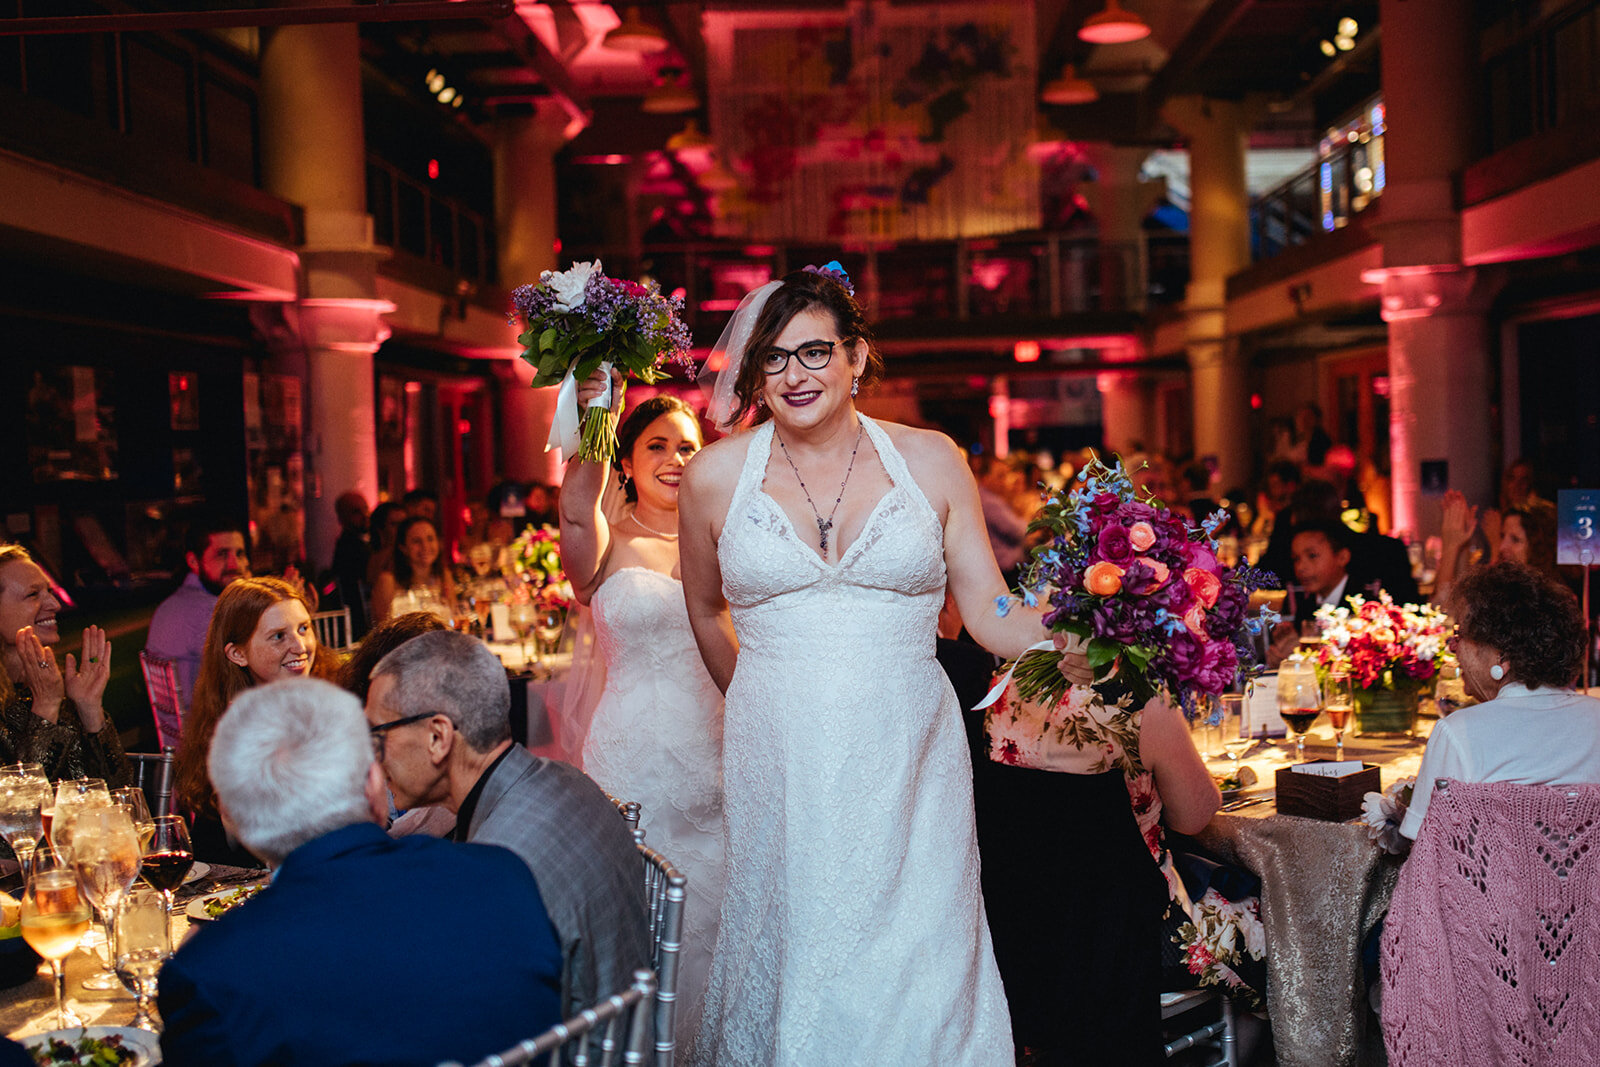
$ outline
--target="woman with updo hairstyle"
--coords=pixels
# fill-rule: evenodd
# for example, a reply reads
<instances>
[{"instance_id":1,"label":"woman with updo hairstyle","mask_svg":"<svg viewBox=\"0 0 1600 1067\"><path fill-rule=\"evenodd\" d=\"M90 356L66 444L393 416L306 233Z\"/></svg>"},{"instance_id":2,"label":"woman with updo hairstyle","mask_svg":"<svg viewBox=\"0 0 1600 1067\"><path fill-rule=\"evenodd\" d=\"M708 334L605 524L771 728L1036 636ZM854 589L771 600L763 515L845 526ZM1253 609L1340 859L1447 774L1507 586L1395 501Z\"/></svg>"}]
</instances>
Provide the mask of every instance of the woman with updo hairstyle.
<instances>
[{"instance_id":1,"label":"woman with updo hairstyle","mask_svg":"<svg viewBox=\"0 0 1600 1067\"><path fill-rule=\"evenodd\" d=\"M258 577L234 580L220 593L207 633L191 705L184 717L183 732L175 764L174 799L179 810L190 816L196 859L250 867L259 865L255 858L231 842L222 826L206 763L215 727L236 695L252 687L282 679L312 677L333 680L339 672L339 656L320 647L310 621L310 606L296 587L276 578Z\"/></svg>"},{"instance_id":2,"label":"woman with updo hairstyle","mask_svg":"<svg viewBox=\"0 0 1600 1067\"><path fill-rule=\"evenodd\" d=\"M680 582L678 494L685 469L703 444L699 423L690 406L665 393L642 401L621 420L612 467L577 458L568 463L559 498L561 562L579 603L588 606L604 671L603 685L570 681L559 730L561 745L588 775L615 797L639 803L652 847L672 858L689 879L679 980L678 1023L680 1040L687 1042L696 1031L717 928L723 876L722 821L722 698L698 654ZM606 377L598 371L579 386L579 407L604 392ZM623 409L624 381L614 374L612 406ZM590 710L580 693L596 689L600 695ZM622 501L608 488L613 473L622 488ZM576 656L573 677L588 673Z\"/></svg>"},{"instance_id":3,"label":"woman with updo hairstyle","mask_svg":"<svg viewBox=\"0 0 1600 1067\"><path fill-rule=\"evenodd\" d=\"M1431 731L1401 833L1415 840L1422 826L1435 780L1442 777L1469 782L1508 782L1557 785L1600 782L1600 702L1579 691L1586 649L1584 617L1575 596L1561 582L1533 567L1509 561L1493 563L1470 572L1456 583L1451 605L1458 629L1451 641L1467 693L1479 701L1440 720Z\"/></svg>"},{"instance_id":4,"label":"woman with updo hairstyle","mask_svg":"<svg viewBox=\"0 0 1600 1067\"><path fill-rule=\"evenodd\" d=\"M988 540L977 487L962 451L943 433L868 418L855 399L883 373L846 271L835 262L770 281L744 297L706 363L719 366L708 416L723 430L755 425L708 445L685 471L680 505L681 555L688 613L702 657L725 698L724 792L728 883L703 1023L691 1063L938 1063L947 1067L996 1063L1010 1057L1011 1028L980 889L970 761L959 703L935 656L937 627L947 585L967 631L989 650L1011 659L1047 636L1040 608L1011 602ZM1093 680L1084 656L1062 660L1073 681Z\"/></svg>"}]
</instances>

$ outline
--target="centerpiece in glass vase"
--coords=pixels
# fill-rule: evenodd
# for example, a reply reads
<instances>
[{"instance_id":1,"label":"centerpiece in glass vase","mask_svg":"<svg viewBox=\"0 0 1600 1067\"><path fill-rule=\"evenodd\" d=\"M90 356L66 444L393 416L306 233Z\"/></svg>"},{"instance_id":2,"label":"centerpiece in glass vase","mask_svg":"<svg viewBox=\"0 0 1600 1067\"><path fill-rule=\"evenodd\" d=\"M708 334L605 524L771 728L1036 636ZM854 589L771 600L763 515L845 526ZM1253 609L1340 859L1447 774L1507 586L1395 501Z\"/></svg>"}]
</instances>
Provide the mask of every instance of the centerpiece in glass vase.
<instances>
[{"instance_id":1,"label":"centerpiece in glass vase","mask_svg":"<svg viewBox=\"0 0 1600 1067\"><path fill-rule=\"evenodd\" d=\"M547 524L540 527L529 526L508 545L508 557L511 567L523 584L513 592L512 619L524 638L533 638L541 658L554 655L558 649L565 626L566 616L574 600L574 593L561 565L559 530Z\"/></svg>"},{"instance_id":2,"label":"centerpiece in glass vase","mask_svg":"<svg viewBox=\"0 0 1600 1067\"><path fill-rule=\"evenodd\" d=\"M1311 653L1320 670L1348 670L1355 695L1355 733L1364 736L1413 736L1421 698L1431 691L1448 655L1446 644L1450 626L1445 615L1432 605L1398 605L1384 592L1373 600L1356 594L1339 606L1323 606L1315 613L1322 632L1322 641Z\"/></svg>"},{"instance_id":3,"label":"centerpiece in glass vase","mask_svg":"<svg viewBox=\"0 0 1600 1067\"><path fill-rule=\"evenodd\" d=\"M574 264L565 272L545 271L538 284L521 286L511 294L514 307L525 328L517 339L524 347L521 357L535 368L532 388L560 384L556 415L546 448L562 448L565 454L596 462L608 462L616 451L615 420L609 391L591 402L580 418L577 408L577 384L599 369L615 369L648 383L666 377L665 360L676 359L689 372L690 333L682 320L683 298L663 295L655 281L641 283L604 276L599 260Z\"/></svg>"},{"instance_id":4,"label":"centerpiece in glass vase","mask_svg":"<svg viewBox=\"0 0 1600 1067\"><path fill-rule=\"evenodd\" d=\"M1193 717L1201 705L1257 671L1255 633L1275 620L1247 617L1251 592L1276 583L1270 574L1245 565L1229 567L1219 562L1214 534L1227 519L1221 511L1192 527L1146 491L1141 494L1121 464L1092 460L1080 471L1070 491L1050 497L1032 527L1049 533L1049 540L1034 549L1019 598L1030 606L1046 600L1045 626L1054 636L1021 655L992 695L987 724L992 760L1037 769L1099 773L1120 765L1131 773L1137 768L1138 712L1159 693ZM1060 670L1064 649L1082 647L1096 675L1092 686L1071 685ZM1007 598L999 606L1003 615L1016 598Z\"/></svg>"}]
</instances>

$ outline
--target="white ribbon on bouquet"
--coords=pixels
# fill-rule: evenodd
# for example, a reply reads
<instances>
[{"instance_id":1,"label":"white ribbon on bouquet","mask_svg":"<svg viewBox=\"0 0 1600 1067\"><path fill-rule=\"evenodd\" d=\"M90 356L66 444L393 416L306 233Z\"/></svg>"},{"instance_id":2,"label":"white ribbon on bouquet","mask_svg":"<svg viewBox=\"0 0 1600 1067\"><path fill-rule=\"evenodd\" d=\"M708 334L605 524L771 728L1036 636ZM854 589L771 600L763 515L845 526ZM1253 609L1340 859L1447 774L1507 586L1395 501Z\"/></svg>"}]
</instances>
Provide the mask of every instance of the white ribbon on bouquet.
<instances>
[{"instance_id":1,"label":"white ribbon on bouquet","mask_svg":"<svg viewBox=\"0 0 1600 1067\"><path fill-rule=\"evenodd\" d=\"M562 450L564 458L577 456L581 443L581 415L577 400L577 383L573 372L570 368L559 387L555 413L551 426L545 451L557 448ZM588 402L587 407L610 408L612 400L613 384L611 375L612 365L608 360L599 366L605 377L605 387L603 392Z\"/></svg>"}]
</instances>

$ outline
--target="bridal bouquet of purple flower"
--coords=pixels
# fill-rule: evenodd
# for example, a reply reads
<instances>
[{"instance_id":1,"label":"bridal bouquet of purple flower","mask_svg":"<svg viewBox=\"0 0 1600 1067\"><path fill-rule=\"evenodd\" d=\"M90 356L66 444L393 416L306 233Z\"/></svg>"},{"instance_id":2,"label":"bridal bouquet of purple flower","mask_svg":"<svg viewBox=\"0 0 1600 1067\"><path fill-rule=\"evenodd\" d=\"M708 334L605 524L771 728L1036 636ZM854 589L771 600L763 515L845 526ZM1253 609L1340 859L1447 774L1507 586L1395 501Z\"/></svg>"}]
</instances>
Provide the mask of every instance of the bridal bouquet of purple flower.
<instances>
[{"instance_id":1,"label":"bridal bouquet of purple flower","mask_svg":"<svg viewBox=\"0 0 1600 1067\"><path fill-rule=\"evenodd\" d=\"M1031 649L1013 664L1010 684L1023 701L1058 703L1070 687L1060 670L1061 648L1071 640L1086 641L1086 653L1099 684L1117 679L1135 708L1162 691L1192 714L1196 695L1216 695L1256 669L1253 634L1264 622L1246 617L1252 591L1276 583L1270 574L1246 565L1227 567L1219 563L1214 533L1227 519L1220 511L1193 528L1147 493L1141 495L1119 461L1110 464L1094 459L1081 470L1069 492L1049 498L1033 528L1047 530L1051 538L1034 551L1019 598L1032 606L1047 597L1046 627L1056 635L1053 645ZM1003 614L1017 598L1002 597L997 609Z\"/></svg>"},{"instance_id":2,"label":"bridal bouquet of purple flower","mask_svg":"<svg viewBox=\"0 0 1600 1067\"><path fill-rule=\"evenodd\" d=\"M654 382L667 375L662 363L674 357L690 372L694 368L688 357L691 336L681 317L682 297L663 295L655 281L640 283L604 276L599 260L574 264L565 272L544 271L538 284L521 286L512 293L513 306L526 327L517 340L525 347L521 357L536 369L531 385L536 388L561 383L556 421L547 447L559 447L588 461L608 462L616 450L615 416L610 410L610 391L590 404L583 416L580 440L576 407L576 385L602 367L616 367L643 381Z\"/></svg>"}]
</instances>

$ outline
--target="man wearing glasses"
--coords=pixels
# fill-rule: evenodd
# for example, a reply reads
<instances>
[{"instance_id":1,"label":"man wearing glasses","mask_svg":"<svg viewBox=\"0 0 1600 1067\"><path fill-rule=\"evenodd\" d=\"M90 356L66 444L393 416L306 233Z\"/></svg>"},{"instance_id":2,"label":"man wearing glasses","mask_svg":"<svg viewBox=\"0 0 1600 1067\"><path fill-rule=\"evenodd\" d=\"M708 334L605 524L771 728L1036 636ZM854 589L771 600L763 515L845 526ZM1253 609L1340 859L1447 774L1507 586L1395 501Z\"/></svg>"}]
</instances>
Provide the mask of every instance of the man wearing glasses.
<instances>
[{"instance_id":1,"label":"man wearing glasses","mask_svg":"<svg viewBox=\"0 0 1600 1067\"><path fill-rule=\"evenodd\" d=\"M459 632L439 631L415 637L385 656L372 671L365 714L396 805L403 809L438 803L456 813L456 839L505 846L522 857L532 871L563 950L562 1004L568 1017L627 987L633 970L652 965L640 859L628 828L603 790L580 771L564 763L534 756L512 742L509 723L510 691L503 666L482 642Z\"/></svg>"}]
</instances>

